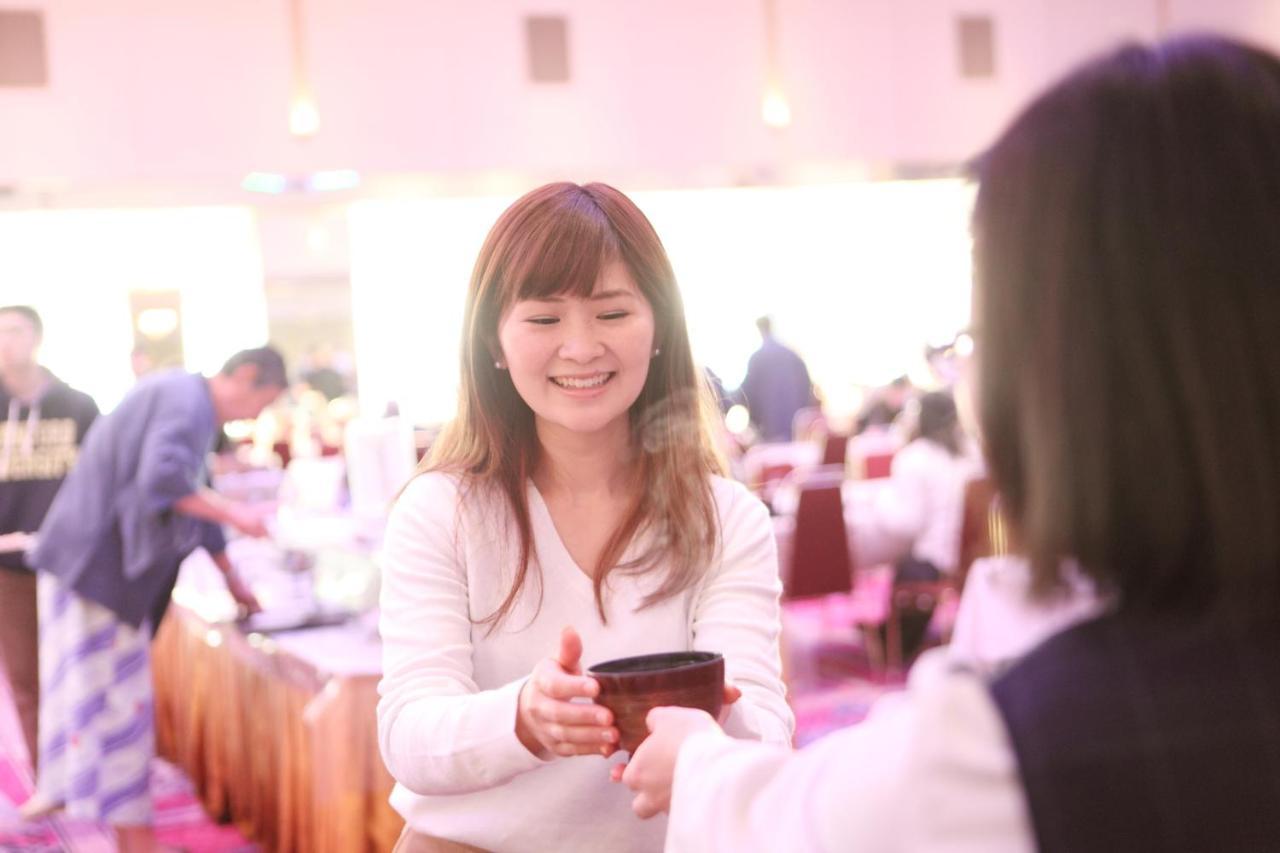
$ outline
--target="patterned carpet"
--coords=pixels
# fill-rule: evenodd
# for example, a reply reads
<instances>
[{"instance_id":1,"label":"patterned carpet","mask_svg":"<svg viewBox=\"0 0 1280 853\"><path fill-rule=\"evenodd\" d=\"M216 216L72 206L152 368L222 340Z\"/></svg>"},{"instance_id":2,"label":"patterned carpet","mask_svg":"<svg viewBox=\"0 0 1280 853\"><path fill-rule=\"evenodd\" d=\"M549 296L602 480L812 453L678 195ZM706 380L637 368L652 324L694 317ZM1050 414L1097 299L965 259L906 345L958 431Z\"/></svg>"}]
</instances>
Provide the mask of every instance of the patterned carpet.
<instances>
[{"instance_id":1,"label":"patterned carpet","mask_svg":"<svg viewBox=\"0 0 1280 853\"><path fill-rule=\"evenodd\" d=\"M18 816L17 807L29 797L32 785L28 762L6 681L0 676L0 851L74 851L78 853L110 853L116 849L113 838L98 825L56 817L25 825ZM196 853L249 853L259 850L232 827L218 826L205 814L184 774L166 762L158 759L152 766L150 788L156 810L157 833L161 843Z\"/></svg>"}]
</instances>

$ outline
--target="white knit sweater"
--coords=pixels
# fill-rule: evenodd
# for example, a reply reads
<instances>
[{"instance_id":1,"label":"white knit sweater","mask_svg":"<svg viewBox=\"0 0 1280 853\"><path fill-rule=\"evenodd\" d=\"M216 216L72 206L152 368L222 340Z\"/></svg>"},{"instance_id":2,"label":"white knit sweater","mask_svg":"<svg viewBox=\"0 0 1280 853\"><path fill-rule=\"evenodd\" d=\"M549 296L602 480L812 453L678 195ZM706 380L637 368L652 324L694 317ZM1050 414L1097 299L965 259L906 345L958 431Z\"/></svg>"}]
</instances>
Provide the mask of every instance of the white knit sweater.
<instances>
[{"instance_id":1,"label":"white knit sweater","mask_svg":"<svg viewBox=\"0 0 1280 853\"><path fill-rule=\"evenodd\" d=\"M700 584L681 595L637 612L638 603L661 580L659 571L638 576L615 572L607 585L608 624L602 624L594 603L591 580L577 567L556 531L546 504L531 483L528 490L536 563L512 614L493 633L477 622L494 611L507 594L518 555L518 540L508 508L492 495L469 494L460 505L457 480L439 473L417 477L399 498L389 522L384 550L381 623L384 669L378 712L379 741L386 765L398 783L390 801L415 830L497 851L649 851L662 849L666 820L639 821L630 811L631 792L609 781L609 767L624 756L539 760L520 743L514 732L518 691L538 660L556 652L561 628L571 624L583 638L583 666L615 657L695 648L723 652L727 678L744 691L725 725L731 735L788 745L795 725L781 680L778 644L780 585L772 529L764 506L737 483L715 477L713 491L721 522L722 548Z\"/></svg>"}]
</instances>

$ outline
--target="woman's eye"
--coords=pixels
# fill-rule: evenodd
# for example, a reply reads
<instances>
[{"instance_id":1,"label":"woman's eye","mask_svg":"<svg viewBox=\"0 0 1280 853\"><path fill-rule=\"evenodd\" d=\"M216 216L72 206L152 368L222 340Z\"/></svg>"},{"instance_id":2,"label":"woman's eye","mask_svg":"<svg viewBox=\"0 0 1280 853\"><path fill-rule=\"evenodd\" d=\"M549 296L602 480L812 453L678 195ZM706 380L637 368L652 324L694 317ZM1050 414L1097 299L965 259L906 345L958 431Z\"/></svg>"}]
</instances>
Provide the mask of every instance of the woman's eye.
<instances>
[{"instance_id":1,"label":"woman's eye","mask_svg":"<svg viewBox=\"0 0 1280 853\"><path fill-rule=\"evenodd\" d=\"M527 322L538 325L551 325L557 323L559 320L555 317L539 316L541 317L533 317L528 319Z\"/></svg>"},{"instance_id":2,"label":"woman's eye","mask_svg":"<svg viewBox=\"0 0 1280 853\"><path fill-rule=\"evenodd\" d=\"M614 311L606 312L600 315L600 318L606 320L620 319L624 317L628 316L629 312L622 310L618 310Z\"/></svg>"}]
</instances>

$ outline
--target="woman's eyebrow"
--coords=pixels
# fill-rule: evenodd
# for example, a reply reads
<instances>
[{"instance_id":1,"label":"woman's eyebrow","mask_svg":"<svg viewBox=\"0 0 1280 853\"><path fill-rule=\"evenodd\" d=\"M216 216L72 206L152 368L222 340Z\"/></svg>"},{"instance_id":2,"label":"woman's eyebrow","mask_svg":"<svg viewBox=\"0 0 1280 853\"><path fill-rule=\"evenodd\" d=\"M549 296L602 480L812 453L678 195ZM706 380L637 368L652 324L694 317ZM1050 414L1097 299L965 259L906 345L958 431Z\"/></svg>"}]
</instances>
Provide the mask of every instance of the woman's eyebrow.
<instances>
[{"instance_id":1,"label":"woman's eyebrow","mask_svg":"<svg viewBox=\"0 0 1280 853\"><path fill-rule=\"evenodd\" d=\"M621 297L635 298L631 291L615 289L593 293L589 298L593 301L597 301Z\"/></svg>"}]
</instances>

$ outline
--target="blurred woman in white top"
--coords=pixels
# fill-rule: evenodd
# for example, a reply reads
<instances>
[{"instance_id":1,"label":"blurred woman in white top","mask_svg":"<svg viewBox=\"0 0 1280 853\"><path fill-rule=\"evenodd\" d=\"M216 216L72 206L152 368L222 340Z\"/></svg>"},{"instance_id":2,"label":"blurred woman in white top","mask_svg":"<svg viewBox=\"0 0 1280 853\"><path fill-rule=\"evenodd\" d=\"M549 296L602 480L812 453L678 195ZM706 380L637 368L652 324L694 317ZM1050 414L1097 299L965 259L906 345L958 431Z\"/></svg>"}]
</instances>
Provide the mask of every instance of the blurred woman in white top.
<instances>
[{"instance_id":1,"label":"blurred woman in white top","mask_svg":"<svg viewBox=\"0 0 1280 853\"><path fill-rule=\"evenodd\" d=\"M697 648L724 653L727 677L725 730L736 736L786 745L795 726L780 677L777 555L767 510L742 487L722 477L707 425L716 414L702 375L692 359L680 296L669 261L653 228L635 204L610 186L547 185L515 201L490 231L476 263L466 304L459 413L392 510L386 537L382 599L384 670L378 714L380 750L397 784L391 802L408 824L397 850L646 851L662 848L666 823L643 823L631 812L626 790L609 782L619 735L607 710L590 702L599 686L583 672L593 663L622 656Z\"/></svg>"},{"instance_id":2,"label":"blurred woman in white top","mask_svg":"<svg viewBox=\"0 0 1280 853\"><path fill-rule=\"evenodd\" d=\"M890 481L874 503L875 523L880 531L910 546L908 554L899 564L899 575L911 580L928 580L957 571L965 487L969 481L981 475L983 468L980 455L960 426L955 402L950 392L934 391L920 397L918 418L913 438L893 459Z\"/></svg>"}]
</instances>

